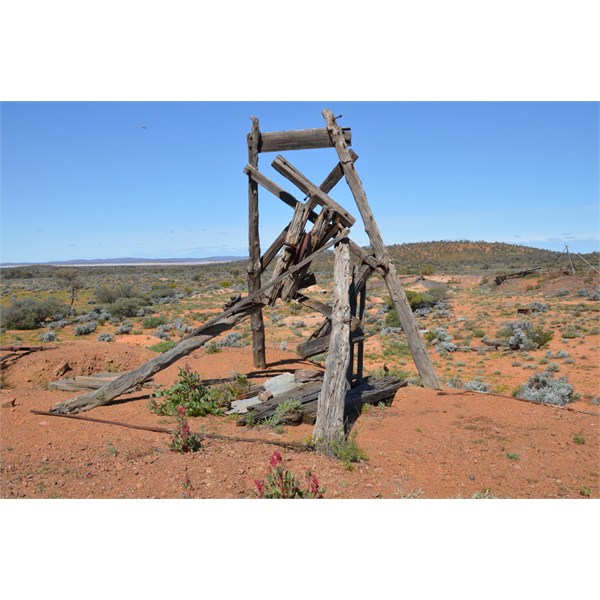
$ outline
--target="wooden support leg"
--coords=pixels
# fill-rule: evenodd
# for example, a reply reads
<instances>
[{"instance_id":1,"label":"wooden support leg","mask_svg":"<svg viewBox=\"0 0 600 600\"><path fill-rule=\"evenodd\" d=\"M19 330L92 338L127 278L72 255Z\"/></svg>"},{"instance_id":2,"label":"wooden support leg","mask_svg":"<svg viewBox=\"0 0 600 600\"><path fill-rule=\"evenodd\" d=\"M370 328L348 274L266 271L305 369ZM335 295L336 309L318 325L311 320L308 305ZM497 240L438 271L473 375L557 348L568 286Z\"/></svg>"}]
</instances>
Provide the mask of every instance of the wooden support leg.
<instances>
[{"instance_id":1,"label":"wooden support leg","mask_svg":"<svg viewBox=\"0 0 600 600\"><path fill-rule=\"evenodd\" d=\"M318 402L316 423L313 438L316 448L323 452L328 452L330 443L339 439L344 436L344 402L348 387L347 374L350 355L349 351L350 343L350 306L349 302L350 272L350 265L348 244L343 240L335 247L334 285L332 319L332 330L330 350L327 356L324 378Z\"/></svg>"},{"instance_id":2,"label":"wooden support leg","mask_svg":"<svg viewBox=\"0 0 600 600\"><path fill-rule=\"evenodd\" d=\"M248 183L249 230L248 290L250 295L261 288L261 254L259 234L259 219L258 184L249 176ZM258 308L251 316L251 321L253 356L253 363L256 368L262 369L266 368L265 336L264 323L262 309ZM253 167L258 167L258 150L260 139L259 123L257 117L252 117L252 127L248 139L248 161Z\"/></svg>"},{"instance_id":3,"label":"wooden support leg","mask_svg":"<svg viewBox=\"0 0 600 600\"><path fill-rule=\"evenodd\" d=\"M394 303L414 361L424 386L435 389L442 389L417 327L411 308L401 284L394 266L388 256L383 240L360 179L357 173L340 129L335 120L333 113L325 108L323 115L327 123L327 127L334 143L348 184L361 214L365 228L378 261L385 266L384 279Z\"/></svg>"}]
</instances>

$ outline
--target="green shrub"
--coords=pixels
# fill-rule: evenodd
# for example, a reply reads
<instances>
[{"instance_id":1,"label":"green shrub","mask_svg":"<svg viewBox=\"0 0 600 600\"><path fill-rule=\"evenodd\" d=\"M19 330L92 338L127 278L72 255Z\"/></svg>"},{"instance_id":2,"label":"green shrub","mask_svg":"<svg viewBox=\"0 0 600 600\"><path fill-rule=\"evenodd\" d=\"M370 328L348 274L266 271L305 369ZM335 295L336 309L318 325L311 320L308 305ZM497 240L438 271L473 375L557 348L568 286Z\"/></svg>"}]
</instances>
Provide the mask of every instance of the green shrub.
<instances>
[{"instance_id":1,"label":"green shrub","mask_svg":"<svg viewBox=\"0 0 600 600\"><path fill-rule=\"evenodd\" d=\"M171 388L156 392L149 402L148 409L159 415L170 416L178 414L183 406L186 416L196 417L211 414L218 415L223 414L225 409L229 407L230 402L248 388L248 382L245 376L238 376L232 381L220 386L208 386L203 383L199 374L187 369L180 369L177 381ZM159 404L154 398L164 398L163 402Z\"/></svg>"},{"instance_id":2,"label":"green shrub","mask_svg":"<svg viewBox=\"0 0 600 600\"><path fill-rule=\"evenodd\" d=\"M148 347L150 350L163 353L173 348L176 344L176 342L171 340L167 340L159 343L155 345Z\"/></svg>"},{"instance_id":3,"label":"green shrub","mask_svg":"<svg viewBox=\"0 0 600 600\"><path fill-rule=\"evenodd\" d=\"M123 297L117 299L111 306L110 310L115 317L119 318L132 317L137 316L138 312L145 306L147 305L147 301L142 298L135 297L127 298Z\"/></svg>"},{"instance_id":4,"label":"green shrub","mask_svg":"<svg viewBox=\"0 0 600 600\"><path fill-rule=\"evenodd\" d=\"M165 317L161 316L154 317L153 315L149 317L145 317L142 321L142 327L146 329L154 329L161 325L165 325L167 321Z\"/></svg>"},{"instance_id":5,"label":"green shrub","mask_svg":"<svg viewBox=\"0 0 600 600\"><path fill-rule=\"evenodd\" d=\"M94 294L97 301L103 304L114 304L118 299L125 298L132 298L140 296L139 292L130 285L121 283L110 287L104 286L95 290Z\"/></svg>"},{"instance_id":6,"label":"green shrub","mask_svg":"<svg viewBox=\"0 0 600 600\"><path fill-rule=\"evenodd\" d=\"M385 325L388 327L401 327L400 319L398 314L396 308L392 308L386 315L385 320Z\"/></svg>"},{"instance_id":7,"label":"green shrub","mask_svg":"<svg viewBox=\"0 0 600 600\"><path fill-rule=\"evenodd\" d=\"M36 329L42 327L47 320L67 313L69 309L65 305L55 298L50 297L44 300L39 300L32 298L27 298L13 301L6 309L2 311L2 328L9 329L27 330Z\"/></svg>"}]
</instances>

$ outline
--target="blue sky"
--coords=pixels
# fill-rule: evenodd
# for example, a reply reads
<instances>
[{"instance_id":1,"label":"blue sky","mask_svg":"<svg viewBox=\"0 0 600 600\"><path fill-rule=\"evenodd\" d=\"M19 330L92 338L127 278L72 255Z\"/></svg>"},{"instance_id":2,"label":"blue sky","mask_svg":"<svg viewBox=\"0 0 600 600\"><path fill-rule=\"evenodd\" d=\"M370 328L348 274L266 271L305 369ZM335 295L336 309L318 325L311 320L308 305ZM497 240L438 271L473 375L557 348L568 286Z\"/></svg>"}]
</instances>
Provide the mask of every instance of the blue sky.
<instances>
[{"instance_id":1,"label":"blue sky","mask_svg":"<svg viewBox=\"0 0 600 600\"><path fill-rule=\"evenodd\" d=\"M360 155L357 169L386 243L465 239L507 242L560 250L567 244L575 252L598 250L599 150L599 104L591 102L6 102L1 104L2 177L2 262L24 262L125 257L160 258L247 254L247 179L242 171L247 161L246 137L252 114L259 117L262 131L323 127L322 109L326 106L342 116L338 123L352 129L354 150ZM260 189L261 241L264 249L288 222L292 211L272 195ZM287 158L317 184L338 161L334 149L283 153ZM260 169L299 199L304 196L269 166L276 154L260 155ZM359 218L358 211L344 181L330 195ZM369 243L359 219L351 235L361 246Z\"/></svg>"}]
</instances>

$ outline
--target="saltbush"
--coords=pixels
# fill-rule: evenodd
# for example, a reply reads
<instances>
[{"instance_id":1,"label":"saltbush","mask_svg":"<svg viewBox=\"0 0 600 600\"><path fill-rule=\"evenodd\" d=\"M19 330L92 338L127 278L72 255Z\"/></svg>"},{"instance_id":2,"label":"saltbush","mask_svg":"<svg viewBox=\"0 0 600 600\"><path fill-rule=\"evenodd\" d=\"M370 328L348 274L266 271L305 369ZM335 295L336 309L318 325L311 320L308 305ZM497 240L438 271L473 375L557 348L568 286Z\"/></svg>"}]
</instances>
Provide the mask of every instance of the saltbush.
<instances>
[{"instance_id":1,"label":"saltbush","mask_svg":"<svg viewBox=\"0 0 600 600\"><path fill-rule=\"evenodd\" d=\"M109 333L104 332L106 333L102 333L97 337L97 341L104 342L110 342L114 341L114 335Z\"/></svg>"},{"instance_id":2,"label":"saltbush","mask_svg":"<svg viewBox=\"0 0 600 600\"><path fill-rule=\"evenodd\" d=\"M54 342L58 341L58 337L55 331L49 331L45 333L40 335L40 340L43 342Z\"/></svg>"},{"instance_id":3,"label":"saltbush","mask_svg":"<svg viewBox=\"0 0 600 600\"><path fill-rule=\"evenodd\" d=\"M94 321L89 321L91 322L84 323L73 328L73 334L76 336L81 336L90 334L96 331L98 324Z\"/></svg>"},{"instance_id":4,"label":"saltbush","mask_svg":"<svg viewBox=\"0 0 600 600\"><path fill-rule=\"evenodd\" d=\"M552 373L546 371L542 373L536 373L524 384L520 386L515 395L519 398L552 405L563 406L577 399L573 386L568 383L566 377L562 377L554 379Z\"/></svg>"}]
</instances>

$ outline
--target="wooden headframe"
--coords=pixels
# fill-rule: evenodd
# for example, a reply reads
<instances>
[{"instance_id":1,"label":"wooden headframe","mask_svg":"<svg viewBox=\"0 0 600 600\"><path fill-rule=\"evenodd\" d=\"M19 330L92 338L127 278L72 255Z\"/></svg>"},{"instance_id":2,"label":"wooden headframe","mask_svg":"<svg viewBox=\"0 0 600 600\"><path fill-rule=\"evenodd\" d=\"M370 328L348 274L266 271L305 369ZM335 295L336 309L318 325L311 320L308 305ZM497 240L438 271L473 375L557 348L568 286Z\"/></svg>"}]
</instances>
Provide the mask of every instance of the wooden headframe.
<instances>
[{"instance_id":1,"label":"wooden headframe","mask_svg":"<svg viewBox=\"0 0 600 600\"><path fill-rule=\"evenodd\" d=\"M326 109L322 112L326 122L326 128L260 133L258 118L252 117L251 130L247 137L249 159L244 171L248 178L249 233L248 295L233 297L224 308L224 312L186 335L174 347L96 390L55 405L51 412L60 414L86 411L109 402L146 381L156 373L248 318L251 320L254 365L263 370L266 366L264 323L262 309L280 299L297 301L323 315L324 320L310 338L298 346L297 351L304 358L325 352L331 346L349 354L342 357L328 356L325 381L335 389L338 404L343 401L346 387L339 382L345 378L349 387L362 381L362 370L366 287L369 277L376 272L383 277L395 306L412 355L424 387L439 389L440 385L395 268L388 254L355 167L358 156L350 149L351 131L338 126L332 112ZM320 185L314 184L280 154L273 160L272 167L298 188L305 197L301 202L257 169L260 153L321 148L335 148L339 161ZM259 190L261 186L293 209L294 213L289 223L262 255L259 233ZM317 282L310 268L313 260L331 247L336 247L336 273L341 273L334 283L334 307L302 294L302 289ZM357 218L328 195L343 178L348 183L365 226L373 252L367 252L347 237ZM349 252L357 258L360 265L350 276L347 266ZM270 282L261 281L265 270L277 258ZM332 426L339 418L339 409L335 418L323 417ZM311 231L305 230L309 222L313 224ZM328 437L335 432L329 426Z\"/></svg>"}]
</instances>

